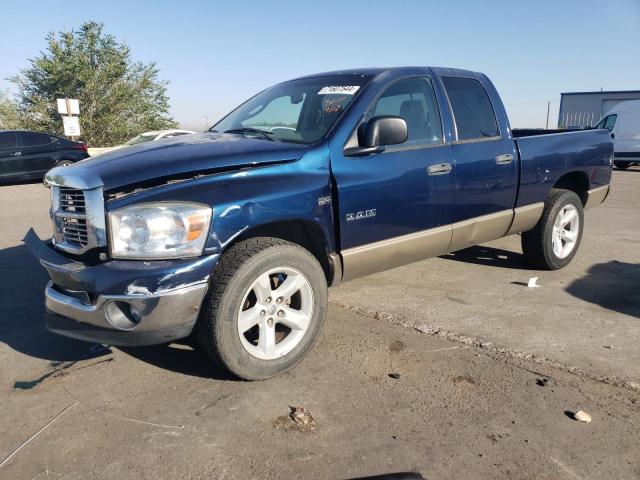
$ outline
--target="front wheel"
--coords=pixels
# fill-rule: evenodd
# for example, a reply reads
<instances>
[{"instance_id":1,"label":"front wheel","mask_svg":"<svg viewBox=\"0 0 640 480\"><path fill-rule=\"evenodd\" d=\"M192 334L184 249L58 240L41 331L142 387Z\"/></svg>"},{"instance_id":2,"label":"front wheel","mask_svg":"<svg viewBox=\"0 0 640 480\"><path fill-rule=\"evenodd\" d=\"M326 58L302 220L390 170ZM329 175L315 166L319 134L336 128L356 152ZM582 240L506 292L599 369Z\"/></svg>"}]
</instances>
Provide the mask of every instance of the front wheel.
<instances>
[{"instance_id":1,"label":"front wheel","mask_svg":"<svg viewBox=\"0 0 640 480\"><path fill-rule=\"evenodd\" d=\"M567 265L575 255L580 245L583 230L584 220L583 207L580 198L572 191L557 189L552 189L546 200L542 216L537 225L531 230L523 233L521 239L523 252L526 259L535 266L550 270L560 269Z\"/></svg>"},{"instance_id":2,"label":"front wheel","mask_svg":"<svg viewBox=\"0 0 640 480\"><path fill-rule=\"evenodd\" d=\"M240 242L223 255L217 267L196 328L196 335L200 344L209 357L242 379L257 380L269 378L290 369L298 363L312 347L320 333L326 313L328 293L326 276L317 259L302 247L279 239L261 237Z\"/></svg>"}]
</instances>

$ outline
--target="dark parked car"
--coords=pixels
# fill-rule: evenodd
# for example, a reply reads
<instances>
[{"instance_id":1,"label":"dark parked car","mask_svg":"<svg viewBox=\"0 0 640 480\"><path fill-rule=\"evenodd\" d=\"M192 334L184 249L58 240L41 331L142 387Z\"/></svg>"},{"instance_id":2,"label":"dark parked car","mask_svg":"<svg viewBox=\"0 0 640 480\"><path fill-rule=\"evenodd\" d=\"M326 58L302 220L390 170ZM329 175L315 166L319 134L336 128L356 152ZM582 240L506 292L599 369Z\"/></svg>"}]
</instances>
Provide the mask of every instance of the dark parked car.
<instances>
[{"instance_id":1,"label":"dark parked car","mask_svg":"<svg viewBox=\"0 0 640 480\"><path fill-rule=\"evenodd\" d=\"M30 180L43 178L45 173L53 167L70 165L78 161L89 157L86 144L72 141L49 134L29 131L14 131L0 130L0 182Z\"/></svg>"}]
</instances>

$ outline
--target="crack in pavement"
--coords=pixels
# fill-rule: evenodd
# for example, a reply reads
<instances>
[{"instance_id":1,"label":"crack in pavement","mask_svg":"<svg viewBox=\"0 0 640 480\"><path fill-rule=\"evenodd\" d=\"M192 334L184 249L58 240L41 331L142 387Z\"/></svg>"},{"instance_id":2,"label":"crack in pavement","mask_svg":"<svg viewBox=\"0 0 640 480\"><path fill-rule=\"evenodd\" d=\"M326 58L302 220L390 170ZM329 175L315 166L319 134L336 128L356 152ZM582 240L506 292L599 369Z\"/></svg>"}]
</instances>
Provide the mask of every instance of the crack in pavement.
<instances>
[{"instance_id":1,"label":"crack in pavement","mask_svg":"<svg viewBox=\"0 0 640 480\"><path fill-rule=\"evenodd\" d=\"M80 403L77 402L72 404L71 404L66 407L48 422L30 437L26 440L20 445L0 463L0 468L7 464L13 456L19 452L22 448L28 444L52 424L66 412Z\"/></svg>"},{"instance_id":2,"label":"crack in pavement","mask_svg":"<svg viewBox=\"0 0 640 480\"><path fill-rule=\"evenodd\" d=\"M142 420L131 418L108 412L92 406L83 401L70 391L63 385L62 387L68 395L75 399L77 403L91 410L102 414L108 416L120 419L125 421L147 425L156 427L174 429L183 429L186 427L183 425L175 425L159 424Z\"/></svg>"}]
</instances>

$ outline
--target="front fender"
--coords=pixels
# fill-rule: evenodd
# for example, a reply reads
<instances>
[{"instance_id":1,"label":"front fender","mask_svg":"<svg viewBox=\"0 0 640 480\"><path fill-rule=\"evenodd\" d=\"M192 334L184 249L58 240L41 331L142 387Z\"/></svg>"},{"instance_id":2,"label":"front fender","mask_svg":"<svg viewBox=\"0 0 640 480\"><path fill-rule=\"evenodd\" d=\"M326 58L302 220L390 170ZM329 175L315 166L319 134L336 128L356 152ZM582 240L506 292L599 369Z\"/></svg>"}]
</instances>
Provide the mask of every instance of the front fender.
<instances>
[{"instance_id":1,"label":"front fender","mask_svg":"<svg viewBox=\"0 0 640 480\"><path fill-rule=\"evenodd\" d=\"M336 246L331 195L329 150L323 145L308 152L298 161L270 166L257 167L219 174L209 175L154 187L107 202L106 207L108 211L139 203L162 201L190 201L210 205L214 212L208 240L205 247L205 254L219 254L242 233L250 229L273 222L290 221L309 221L319 227L330 252L335 252Z\"/></svg>"}]
</instances>

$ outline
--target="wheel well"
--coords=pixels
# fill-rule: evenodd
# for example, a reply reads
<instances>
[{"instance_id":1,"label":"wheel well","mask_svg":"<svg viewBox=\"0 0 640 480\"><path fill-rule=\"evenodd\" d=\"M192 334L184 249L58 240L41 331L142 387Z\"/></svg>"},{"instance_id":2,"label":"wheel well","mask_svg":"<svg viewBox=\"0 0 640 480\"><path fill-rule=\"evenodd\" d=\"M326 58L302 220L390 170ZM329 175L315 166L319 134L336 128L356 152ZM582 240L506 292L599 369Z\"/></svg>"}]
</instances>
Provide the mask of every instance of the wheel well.
<instances>
[{"instance_id":1,"label":"wheel well","mask_svg":"<svg viewBox=\"0 0 640 480\"><path fill-rule=\"evenodd\" d=\"M333 275L333 270L328 258L328 250L324 235L318 226L312 222L308 221L299 220L297 221L280 221L258 226L247 230L237 237L230 246L246 239L257 237L274 237L294 243L304 248L314 255L322 267L328 282L331 283Z\"/></svg>"},{"instance_id":2,"label":"wheel well","mask_svg":"<svg viewBox=\"0 0 640 480\"><path fill-rule=\"evenodd\" d=\"M554 185L553 188L569 190L577 194L581 199L583 206L586 204L588 198L589 182L588 176L583 172L574 171L566 174L559 178Z\"/></svg>"}]
</instances>

